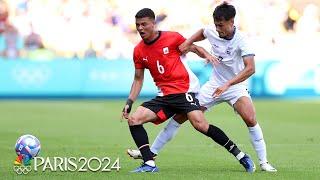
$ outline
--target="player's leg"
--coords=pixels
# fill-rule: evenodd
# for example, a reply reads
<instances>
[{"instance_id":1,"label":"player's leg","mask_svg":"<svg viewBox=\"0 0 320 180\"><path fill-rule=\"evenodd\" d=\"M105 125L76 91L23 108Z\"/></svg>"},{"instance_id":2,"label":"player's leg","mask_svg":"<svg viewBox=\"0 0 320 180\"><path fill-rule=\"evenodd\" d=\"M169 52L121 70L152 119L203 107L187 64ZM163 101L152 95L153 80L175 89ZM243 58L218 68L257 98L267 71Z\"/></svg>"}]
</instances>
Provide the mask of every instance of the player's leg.
<instances>
[{"instance_id":1,"label":"player's leg","mask_svg":"<svg viewBox=\"0 0 320 180\"><path fill-rule=\"evenodd\" d=\"M141 153L144 163L141 167L139 167L133 171L131 172L154 172L158 171L158 170L153 159L153 156L150 150L149 145L148 136L146 131L143 126L143 123L156 121L158 118L156 114L152 111L149 109L142 106L139 106L135 112L129 117L128 122L129 127L132 137Z\"/></svg>"},{"instance_id":2,"label":"player's leg","mask_svg":"<svg viewBox=\"0 0 320 180\"><path fill-rule=\"evenodd\" d=\"M182 124L186 121L187 121L187 118L185 114L176 114L174 117L170 118L169 122L167 124L159 133L153 143L150 149L152 149L151 150L155 157L156 156L164 146L166 144L177 134L178 130Z\"/></svg>"},{"instance_id":3,"label":"player's leg","mask_svg":"<svg viewBox=\"0 0 320 180\"><path fill-rule=\"evenodd\" d=\"M255 166L253 162L248 155L247 155L241 151L233 141L229 139L227 135L219 128L213 125L208 123L205 119L203 112L199 110L193 110L187 114L187 116L189 120L195 129L207 136L209 137L217 143L222 146L229 152L236 157L237 160L243 165L247 172L254 172L255 170Z\"/></svg>"},{"instance_id":4,"label":"player's leg","mask_svg":"<svg viewBox=\"0 0 320 180\"><path fill-rule=\"evenodd\" d=\"M151 122L155 124L159 124L165 121L170 117L172 117L175 113L170 109L168 101L168 97L157 97L149 101L143 103L132 116L129 120L133 120L135 122L128 122L134 125L139 125L146 122ZM149 147L148 139L147 138L144 142L139 144L142 146L138 146L140 151L142 155L142 157L145 163L152 166L154 162L153 159L153 155L150 150ZM138 168L138 171L146 171L143 168L142 170ZM149 160L152 163L148 163ZM139 133L142 134L144 133ZM142 152L145 151L147 152Z\"/></svg>"},{"instance_id":5,"label":"player's leg","mask_svg":"<svg viewBox=\"0 0 320 180\"><path fill-rule=\"evenodd\" d=\"M185 114L176 114L175 116L170 118L169 121L165 127L161 130L152 144L151 148L150 149L154 157L158 155L158 154L165 145L166 144L174 137L181 125L182 124L187 120L187 118ZM142 156L140 151L135 149L128 149L127 152L127 154L131 157L135 159L142 159Z\"/></svg>"},{"instance_id":6,"label":"player's leg","mask_svg":"<svg viewBox=\"0 0 320 180\"><path fill-rule=\"evenodd\" d=\"M228 149L226 150L230 150L229 146L232 145L233 144L231 140L229 145L227 144L226 144L229 139L222 130L217 127L208 124L206 120L204 119L204 115L200 115L202 116L195 117L200 118L200 119L196 121L191 120L191 122L198 131L199 131L208 136L207 132L208 132L210 127L209 137L210 137L216 142L222 146L227 145L224 147ZM212 95L216 87L211 84L209 83L211 82L206 82L201 88L200 92L197 96L197 98L201 107L202 112L204 112L208 109L217 104L221 103L221 97L215 98L214 99ZM237 149L235 145L235 152L233 153L236 157L237 153ZM217 132L217 135L210 133L214 131ZM200 130L196 127L195 126L199 126L200 126Z\"/></svg>"},{"instance_id":7,"label":"player's leg","mask_svg":"<svg viewBox=\"0 0 320 180\"><path fill-rule=\"evenodd\" d=\"M235 109L239 114L246 124L248 128L252 144L256 152L259 159L260 166L263 171L274 172L278 171L272 166L268 163L267 156L266 146L263 135L262 130L258 123L256 119L256 114L254 106L252 101L250 97L246 96L242 96L233 105Z\"/></svg>"},{"instance_id":8,"label":"player's leg","mask_svg":"<svg viewBox=\"0 0 320 180\"><path fill-rule=\"evenodd\" d=\"M203 113L200 109L199 101L198 100L193 93L186 93L185 96L181 96L176 104L177 109L178 108L185 113L186 113L189 120L195 129L207 136L213 139L215 142L224 147L238 159L248 172L254 172L255 168L255 166L253 162L248 155L247 155L240 151L236 145L230 140L222 130L215 126L208 123L205 118Z\"/></svg>"}]
</instances>

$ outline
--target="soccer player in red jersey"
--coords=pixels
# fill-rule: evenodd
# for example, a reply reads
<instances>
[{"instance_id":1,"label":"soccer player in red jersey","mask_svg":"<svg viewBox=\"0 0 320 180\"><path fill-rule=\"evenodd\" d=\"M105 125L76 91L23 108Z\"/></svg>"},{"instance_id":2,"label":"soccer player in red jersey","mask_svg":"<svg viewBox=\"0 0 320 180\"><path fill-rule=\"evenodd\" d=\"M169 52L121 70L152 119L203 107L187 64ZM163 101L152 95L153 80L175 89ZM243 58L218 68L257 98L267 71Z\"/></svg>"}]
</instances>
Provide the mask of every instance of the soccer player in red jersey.
<instances>
[{"instance_id":1,"label":"soccer player in red jersey","mask_svg":"<svg viewBox=\"0 0 320 180\"><path fill-rule=\"evenodd\" d=\"M135 72L134 79L129 96L123 111L123 117L127 119L130 131L133 138L142 155L144 163L139 167L131 172L157 172L158 170L153 159L153 155L150 150L147 133L142 124L149 122L156 124L162 123L175 114L186 114L189 120L195 129L207 136L211 138L217 143L225 148L238 159L248 172L253 172L255 169L255 165L248 155L239 150L235 143L230 140L222 130L215 126L208 123L205 119L203 113L200 109L199 103L195 96L199 89L199 85L197 77L193 74L186 64L180 58L181 53L178 48L186 39L177 32L161 31L156 30L154 13L151 9L145 8L137 12L136 17L136 28L140 35L142 40L134 49L133 57L135 66ZM130 116L129 115L133 103L137 98L142 88L144 76L144 69L149 69L155 83L159 90L158 94L155 98L140 105L134 113ZM189 50L204 58L214 62L214 58L202 48L192 44Z\"/></svg>"}]
</instances>

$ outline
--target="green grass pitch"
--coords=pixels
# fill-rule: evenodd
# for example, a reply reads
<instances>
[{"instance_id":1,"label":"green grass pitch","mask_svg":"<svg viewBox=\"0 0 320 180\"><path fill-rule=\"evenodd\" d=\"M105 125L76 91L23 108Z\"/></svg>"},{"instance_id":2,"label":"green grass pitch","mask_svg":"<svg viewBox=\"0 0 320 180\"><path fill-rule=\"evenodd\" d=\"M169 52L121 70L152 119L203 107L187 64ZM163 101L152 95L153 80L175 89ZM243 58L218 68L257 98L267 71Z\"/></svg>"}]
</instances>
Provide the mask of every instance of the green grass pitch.
<instances>
[{"instance_id":1,"label":"green grass pitch","mask_svg":"<svg viewBox=\"0 0 320 180\"><path fill-rule=\"evenodd\" d=\"M320 179L320 101L258 100L254 101L257 113L257 118L263 130L267 146L269 160L279 171L273 174L260 171L259 166L254 174L247 174L239 163L229 154L210 139L195 131L188 122L184 124L177 135L163 150L156 161L161 172L154 174L130 174L129 171L137 167L141 163L128 158L125 152L126 148L135 147L134 143L130 135L126 121L120 122L120 114L125 100L112 100L86 101L81 100L67 101L47 101L43 100L35 101L11 101L1 100L0 105L0 179ZM13 162L16 156L14 149L14 145L18 137L24 134L32 134L38 137L42 145L40 157L52 157L56 156L63 157L110 157L112 161L119 156L121 168L119 172L114 171L108 172L67 172L33 171L26 175L17 175L13 170ZM257 165L257 157L250 143L247 129L241 119L227 105L223 104L206 113L208 121L220 127L235 141L242 150L250 154ZM150 144L164 124L157 126L149 124L145 126L149 134Z\"/></svg>"}]
</instances>

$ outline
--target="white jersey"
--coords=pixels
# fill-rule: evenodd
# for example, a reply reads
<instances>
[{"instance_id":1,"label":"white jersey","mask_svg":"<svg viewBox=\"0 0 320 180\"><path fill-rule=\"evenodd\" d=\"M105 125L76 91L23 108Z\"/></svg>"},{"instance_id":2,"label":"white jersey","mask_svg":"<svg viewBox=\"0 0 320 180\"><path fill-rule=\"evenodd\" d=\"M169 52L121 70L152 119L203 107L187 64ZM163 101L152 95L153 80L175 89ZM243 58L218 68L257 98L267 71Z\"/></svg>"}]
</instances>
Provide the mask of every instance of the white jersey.
<instances>
[{"instance_id":1,"label":"white jersey","mask_svg":"<svg viewBox=\"0 0 320 180\"><path fill-rule=\"evenodd\" d=\"M227 40L219 37L218 33L213 26L209 26L204 29L203 35L210 41L211 47L211 53L215 56L220 60L220 64L216 66L213 66L213 73L208 82L214 86L220 86L224 84L229 80L236 76L239 72L243 70L245 66L244 67L243 57L248 56L254 56L253 50L249 47L247 42L245 36L241 33L235 28L233 39ZM239 85L243 85L247 86L247 80L237 84Z\"/></svg>"}]
</instances>

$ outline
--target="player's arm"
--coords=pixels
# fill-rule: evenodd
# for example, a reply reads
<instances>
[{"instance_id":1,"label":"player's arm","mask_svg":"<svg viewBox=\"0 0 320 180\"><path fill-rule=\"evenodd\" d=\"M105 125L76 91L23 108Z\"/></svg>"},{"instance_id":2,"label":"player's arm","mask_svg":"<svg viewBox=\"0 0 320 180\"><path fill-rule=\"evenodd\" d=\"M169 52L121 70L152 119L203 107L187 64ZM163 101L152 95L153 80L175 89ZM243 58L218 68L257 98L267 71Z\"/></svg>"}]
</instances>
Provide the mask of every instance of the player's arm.
<instances>
[{"instance_id":1,"label":"player's arm","mask_svg":"<svg viewBox=\"0 0 320 180\"><path fill-rule=\"evenodd\" d=\"M131 88L130 93L125 106L123 109L123 117L127 119L131 110L133 102L137 99L138 95L139 95L143 85L144 75L144 69L135 69L135 73L133 82Z\"/></svg>"},{"instance_id":2,"label":"player's arm","mask_svg":"<svg viewBox=\"0 0 320 180\"><path fill-rule=\"evenodd\" d=\"M241 71L233 78L227 82L227 83L220 87L216 89L213 95L215 97L220 95L221 94L231 86L239 83L244 81L249 78L249 77L255 73L255 67L254 56L252 55L248 56L244 56L243 59L245 67L242 71Z\"/></svg>"},{"instance_id":3,"label":"player's arm","mask_svg":"<svg viewBox=\"0 0 320 180\"><path fill-rule=\"evenodd\" d=\"M252 55L248 56L243 57L243 59L245 67L240 73L228 82L231 85L229 86L234 85L244 81L249 78L249 77L255 73L255 67L254 56Z\"/></svg>"},{"instance_id":4,"label":"player's arm","mask_svg":"<svg viewBox=\"0 0 320 180\"><path fill-rule=\"evenodd\" d=\"M204 29L201 29L199 30L191 36L191 37L186 40L186 43L190 45L195 42L201 41L207 38L204 36Z\"/></svg>"},{"instance_id":5,"label":"player's arm","mask_svg":"<svg viewBox=\"0 0 320 180\"><path fill-rule=\"evenodd\" d=\"M252 48L248 42L246 37L245 36L239 40L239 44L238 45L244 65L245 66L243 70L238 73L234 78L228 81L229 86L237 84L244 81L249 78L249 77L255 73L255 69L254 52Z\"/></svg>"},{"instance_id":6,"label":"player's arm","mask_svg":"<svg viewBox=\"0 0 320 180\"><path fill-rule=\"evenodd\" d=\"M202 34L204 33L204 29L201 29L199 30L195 33L183 43L179 46L179 49L182 53L183 54L187 53L190 49L190 46L195 42L201 41L207 38Z\"/></svg>"},{"instance_id":7,"label":"player's arm","mask_svg":"<svg viewBox=\"0 0 320 180\"><path fill-rule=\"evenodd\" d=\"M189 49L192 52L196 54L200 57L206 59L207 62L211 62L215 64L215 65L219 64L219 63L218 59L205 50L203 47L192 44Z\"/></svg>"}]
</instances>

